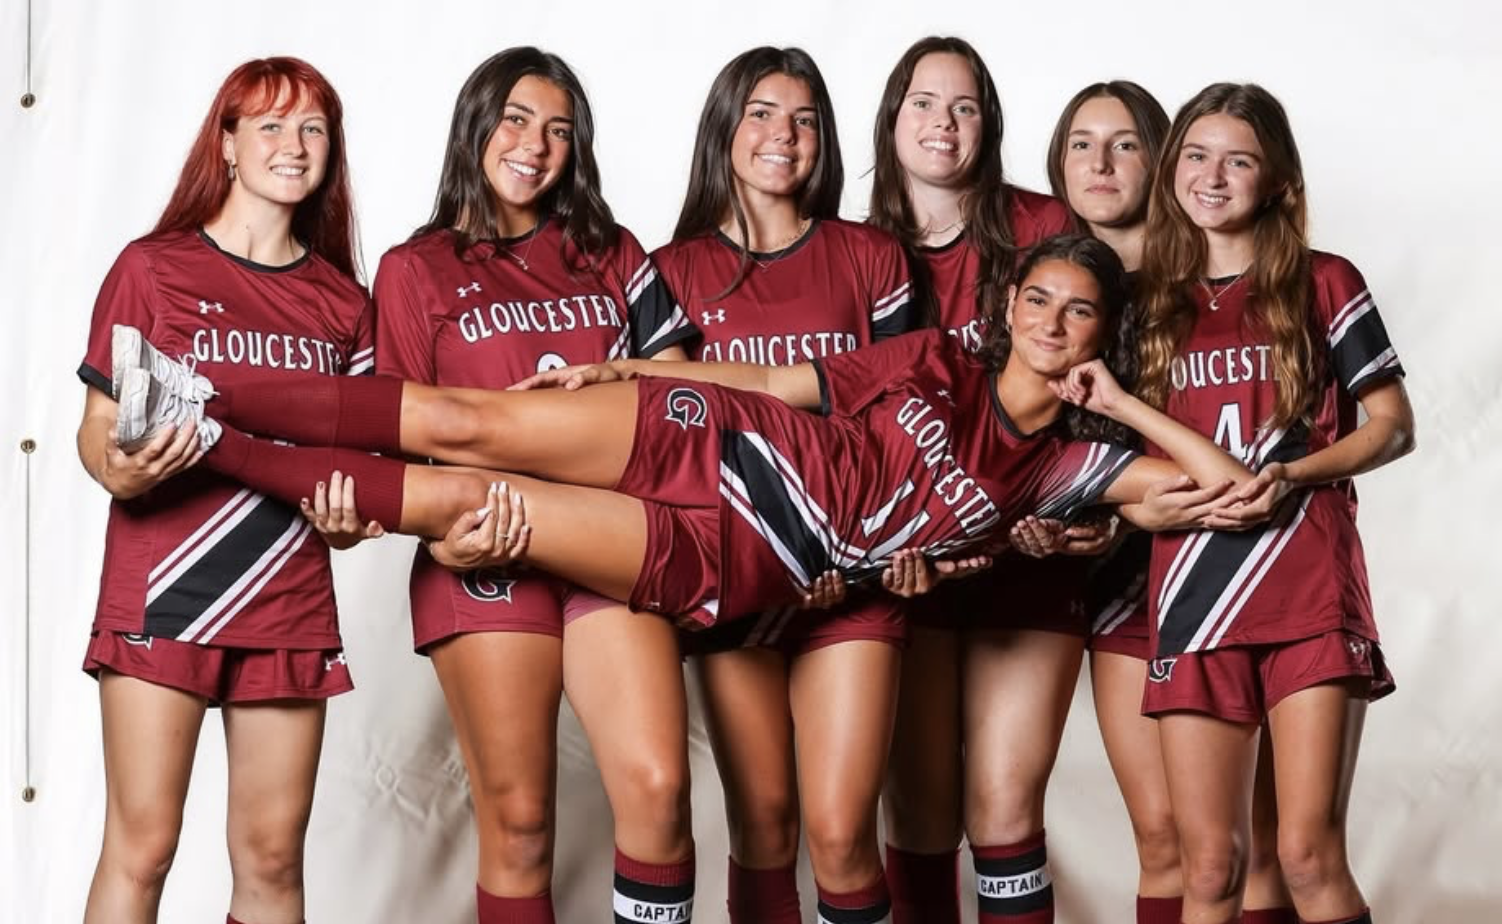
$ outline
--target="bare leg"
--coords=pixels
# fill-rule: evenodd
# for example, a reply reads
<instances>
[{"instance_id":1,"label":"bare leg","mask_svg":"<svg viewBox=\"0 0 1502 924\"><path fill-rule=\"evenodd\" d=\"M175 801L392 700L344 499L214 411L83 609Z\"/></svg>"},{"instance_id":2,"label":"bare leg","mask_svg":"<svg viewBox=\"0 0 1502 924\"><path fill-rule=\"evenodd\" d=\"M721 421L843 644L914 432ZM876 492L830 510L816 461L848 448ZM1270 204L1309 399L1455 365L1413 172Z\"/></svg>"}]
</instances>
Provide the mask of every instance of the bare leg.
<instances>
[{"instance_id":1,"label":"bare leg","mask_svg":"<svg viewBox=\"0 0 1502 924\"><path fill-rule=\"evenodd\" d=\"M303 853L323 735L326 705L322 700L226 705L223 716L228 752L229 788L227 835L233 880L230 913L238 920L269 924L300 924L304 918Z\"/></svg>"},{"instance_id":2,"label":"bare leg","mask_svg":"<svg viewBox=\"0 0 1502 924\"><path fill-rule=\"evenodd\" d=\"M1181 897L1183 891L1179 841L1171 807L1160 742L1158 720L1141 715L1140 709L1148 662L1127 655L1098 651L1091 653L1091 676L1095 709L1105 749L1129 815L1140 860L1138 895L1157 898Z\"/></svg>"},{"instance_id":3,"label":"bare leg","mask_svg":"<svg viewBox=\"0 0 1502 924\"><path fill-rule=\"evenodd\" d=\"M797 747L799 790L801 794L811 863L821 888L838 893L850 893L870 886L883 874L877 830L877 806L890 747L902 652L899 647L882 641L854 640L816 649L796 658L792 663L789 688Z\"/></svg>"},{"instance_id":4,"label":"bare leg","mask_svg":"<svg viewBox=\"0 0 1502 924\"><path fill-rule=\"evenodd\" d=\"M614 816L616 846L631 859L657 865L680 862L692 855L686 697L676 631L669 621L622 606L599 610L574 620L564 629L564 687L589 739Z\"/></svg>"},{"instance_id":5,"label":"bare leg","mask_svg":"<svg viewBox=\"0 0 1502 924\"><path fill-rule=\"evenodd\" d=\"M1187 924L1227 924L1238 917L1247 861L1250 798L1253 782L1258 726L1237 724L1200 713L1179 712L1163 715L1159 723L1169 790L1181 840L1184 889L1183 921Z\"/></svg>"},{"instance_id":6,"label":"bare leg","mask_svg":"<svg viewBox=\"0 0 1502 924\"><path fill-rule=\"evenodd\" d=\"M429 653L442 688L469 776L479 842L478 885L491 895L516 898L537 896L550 888L554 839L557 719L562 687L562 642L555 636L521 632L477 632L456 636L433 647Z\"/></svg>"},{"instance_id":7,"label":"bare leg","mask_svg":"<svg viewBox=\"0 0 1502 924\"><path fill-rule=\"evenodd\" d=\"M910 643L902 658L902 676L883 800L889 843L902 850L931 856L957 849L963 834L961 808L962 779L960 725L959 632L916 626L911 627Z\"/></svg>"},{"instance_id":8,"label":"bare leg","mask_svg":"<svg viewBox=\"0 0 1502 924\"><path fill-rule=\"evenodd\" d=\"M190 694L105 670L99 678L107 795L104 837L85 912L85 924L149 924L156 921L163 885L175 853L192 765L206 703Z\"/></svg>"},{"instance_id":9,"label":"bare leg","mask_svg":"<svg viewBox=\"0 0 1502 924\"><path fill-rule=\"evenodd\" d=\"M1357 915L1367 906L1350 870L1346 851L1345 826L1351 789L1367 703L1344 683L1315 686L1287 696L1269 712L1268 723L1273 737L1278 809L1278 849L1284 876L1301 919L1316 921L1343 919Z\"/></svg>"},{"instance_id":10,"label":"bare leg","mask_svg":"<svg viewBox=\"0 0 1502 924\"><path fill-rule=\"evenodd\" d=\"M1249 865L1243 906L1244 911L1268 909L1293 909L1293 899L1284 881L1278 855L1278 807L1276 793L1272 738L1265 724L1260 739L1252 806L1252 834Z\"/></svg>"}]
</instances>

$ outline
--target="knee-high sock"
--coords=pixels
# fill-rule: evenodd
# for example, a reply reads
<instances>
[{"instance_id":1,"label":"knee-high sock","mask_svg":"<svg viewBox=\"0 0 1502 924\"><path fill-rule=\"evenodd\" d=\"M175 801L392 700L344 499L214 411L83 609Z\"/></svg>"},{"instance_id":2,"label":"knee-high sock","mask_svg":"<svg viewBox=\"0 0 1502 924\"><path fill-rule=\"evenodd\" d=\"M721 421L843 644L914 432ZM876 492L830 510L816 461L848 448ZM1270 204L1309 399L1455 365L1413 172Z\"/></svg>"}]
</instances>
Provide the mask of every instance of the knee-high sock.
<instances>
[{"instance_id":1,"label":"knee-high sock","mask_svg":"<svg viewBox=\"0 0 1502 924\"><path fill-rule=\"evenodd\" d=\"M1307 921L1299 919L1304 924L1373 924L1370 909L1366 908L1359 915L1349 918L1344 918L1322 922Z\"/></svg>"},{"instance_id":2,"label":"knee-high sock","mask_svg":"<svg viewBox=\"0 0 1502 924\"><path fill-rule=\"evenodd\" d=\"M1139 895L1136 900L1136 924L1179 924L1182 920L1182 897L1147 897Z\"/></svg>"},{"instance_id":3,"label":"knee-high sock","mask_svg":"<svg viewBox=\"0 0 1502 924\"><path fill-rule=\"evenodd\" d=\"M1298 924L1298 916L1293 908L1271 908L1267 909L1243 910L1240 920L1240 924Z\"/></svg>"},{"instance_id":4,"label":"knee-high sock","mask_svg":"<svg viewBox=\"0 0 1502 924\"><path fill-rule=\"evenodd\" d=\"M333 470L355 477L358 512L364 521L376 520L388 531L397 531L401 518L406 463L354 450L325 447L300 447L279 445L269 440L252 438L229 426L224 426L222 436L199 464L296 507L301 498L312 498L317 481L326 481Z\"/></svg>"},{"instance_id":5,"label":"knee-high sock","mask_svg":"<svg viewBox=\"0 0 1502 924\"><path fill-rule=\"evenodd\" d=\"M539 895L525 898L505 897L493 895L476 885L478 924L556 924L550 890Z\"/></svg>"},{"instance_id":6,"label":"knee-high sock","mask_svg":"<svg viewBox=\"0 0 1502 924\"><path fill-rule=\"evenodd\" d=\"M207 415L234 425L243 431L282 438L302 445L333 446L398 454L403 380L384 376L346 376L300 375L274 377L259 381L223 386L207 406Z\"/></svg>"},{"instance_id":7,"label":"knee-high sock","mask_svg":"<svg viewBox=\"0 0 1502 924\"><path fill-rule=\"evenodd\" d=\"M886 874L891 896L893 924L958 924L961 920L957 849L936 854L925 854L906 851L888 844L886 848Z\"/></svg>"},{"instance_id":8,"label":"knee-high sock","mask_svg":"<svg viewBox=\"0 0 1502 924\"><path fill-rule=\"evenodd\" d=\"M727 904L730 924L801 924L801 914L795 865L765 870L755 870L742 867L732 857L729 861Z\"/></svg>"},{"instance_id":9,"label":"knee-high sock","mask_svg":"<svg viewBox=\"0 0 1502 924\"><path fill-rule=\"evenodd\" d=\"M614 884L614 921L618 924L636 924L640 922L691 922L695 880L695 867L693 854L676 863L654 864L634 860L617 849L616 854Z\"/></svg>"},{"instance_id":10,"label":"knee-high sock","mask_svg":"<svg viewBox=\"0 0 1502 924\"><path fill-rule=\"evenodd\" d=\"M818 886L818 921L822 924L877 924L890 921L891 904L884 872L873 884L853 892L838 893L827 890L822 886Z\"/></svg>"},{"instance_id":11,"label":"knee-high sock","mask_svg":"<svg viewBox=\"0 0 1502 924\"><path fill-rule=\"evenodd\" d=\"M976 875L978 918L979 924L1051 924L1054 919L1054 904L1051 875L1047 865L1045 833L1041 832L1016 844L987 846L971 845Z\"/></svg>"}]
</instances>

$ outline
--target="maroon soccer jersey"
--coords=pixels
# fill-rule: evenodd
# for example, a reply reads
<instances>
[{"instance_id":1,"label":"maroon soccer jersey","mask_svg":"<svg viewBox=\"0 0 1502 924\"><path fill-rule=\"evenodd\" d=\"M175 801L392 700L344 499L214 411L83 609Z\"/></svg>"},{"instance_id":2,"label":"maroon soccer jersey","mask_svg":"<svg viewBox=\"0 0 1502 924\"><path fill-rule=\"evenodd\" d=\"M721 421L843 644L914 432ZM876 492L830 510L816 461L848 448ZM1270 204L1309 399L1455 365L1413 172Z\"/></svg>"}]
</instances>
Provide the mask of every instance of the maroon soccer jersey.
<instances>
[{"instance_id":1,"label":"maroon soccer jersey","mask_svg":"<svg viewBox=\"0 0 1502 924\"><path fill-rule=\"evenodd\" d=\"M537 372L564 365L652 355L695 334L636 239L622 227L616 245L597 257L592 269L574 252L563 254L561 223L551 219L522 238L477 245L461 256L455 252L452 232L433 232L393 248L383 257L375 284L378 324L377 370L382 374L446 386L501 389ZM563 624L556 580L537 572L470 572L459 576L439 566L420 545L414 559L411 587L414 640L419 649L459 631L500 630L561 633Z\"/></svg>"},{"instance_id":2,"label":"maroon soccer jersey","mask_svg":"<svg viewBox=\"0 0 1502 924\"><path fill-rule=\"evenodd\" d=\"M927 266L930 286L938 309L938 325L960 340L968 350L978 349L983 335L983 312L977 304L977 286L980 270L980 256L971 244L968 234L963 234L943 247L919 248L919 254ZM1015 245L1022 249L1030 248L1042 239L1072 230L1073 220L1065 204L1053 197L1009 186L1008 217Z\"/></svg>"},{"instance_id":3,"label":"maroon soccer jersey","mask_svg":"<svg viewBox=\"0 0 1502 924\"><path fill-rule=\"evenodd\" d=\"M718 233L667 244L652 256L690 319L697 325L703 339L692 355L699 360L785 366L845 352L911 330L914 324L910 279L903 253L895 238L868 226L833 219L815 221L804 237L785 250L768 254L754 253L745 276L732 292L724 293L740 272L741 253L729 239Z\"/></svg>"},{"instance_id":4,"label":"maroon soccer jersey","mask_svg":"<svg viewBox=\"0 0 1502 924\"><path fill-rule=\"evenodd\" d=\"M1246 532L1159 533L1153 547L1150 599L1155 614L1156 654L1161 657L1229 645L1292 641L1339 629L1376 641L1362 545L1355 526L1356 496L1351 480L1301 490L1285 504L1285 516ZM1366 284L1354 266L1336 255L1312 253L1313 291L1311 327L1317 330L1330 383L1316 399L1312 423L1272 429L1263 426L1273 411L1277 394L1270 345L1258 332L1248 310L1248 280L1222 281L1215 311L1205 287L1196 287L1196 323L1180 355L1172 362L1168 414L1216 441L1255 471L1270 462L1294 460L1327 447L1357 427L1357 394L1376 381L1403 373Z\"/></svg>"},{"instance_id":5,"label":"maroon soccer jersey","mask_svg":"<svg viewBox=\"0 0 1502 924\"><path fill-rule=\"evenodd\" d=\"M135 499L111 504L95 629L148 635L226 647L316 649L340 647L327 546L297 511L199 467L187 471ZM111 389L111 336L114 323L135 326L166 355L190 357L215 382L236 383L294 371L332 375L370 372L373 359L369 302L361 286L312 253L285 267L265 267L225 253L200 232L174 232L147 236L127 246L102 286L93 314L87 351L78 373L86 383L108 394Z\"/></svg>"},{"instance_id":6,"label":"maroon soccer jersey","mask_svg":"<svg viewBox=\"0 0 1502 924\"><path fill-rule=\"evenodd\" d=\"M852 582L876 577L898 549L917 548L932 556L953 554L980 543L1026 514L1065 518L1099 498L1134 454L1106 444L1070 442L1058 426L1028 435L1017 432L995 395L994 376L942 331L924 331L816 362L827 419L797 411L770 397L699 383L650 378L642 380L636 447L618 490L651 502L682 507L719 507L718 602L653 600L672 612L704 605L703 621L737 616L787 601L821 572L837 568ZM765 579L778 571L787 574L787 583Z\"/></svg>"}]
</instances>

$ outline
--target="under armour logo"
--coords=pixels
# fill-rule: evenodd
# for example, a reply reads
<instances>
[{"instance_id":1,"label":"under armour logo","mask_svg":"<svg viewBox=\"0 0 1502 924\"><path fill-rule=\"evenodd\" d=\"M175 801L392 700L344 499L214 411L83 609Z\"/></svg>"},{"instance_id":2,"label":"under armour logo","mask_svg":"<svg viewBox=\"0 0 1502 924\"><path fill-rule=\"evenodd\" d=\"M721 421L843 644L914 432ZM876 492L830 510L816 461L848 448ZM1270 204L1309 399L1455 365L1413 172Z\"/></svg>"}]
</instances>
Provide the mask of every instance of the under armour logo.
<instances>
[{"instance_id":1,"label":"under armour logo","mask_svg":"<svg viewBox=\"0 0 1502 924\"><path fill-rule=\"evenodd\" d=\"M143 634L121 633L121 639L128 644L151 649L154 641L153 636Z\"/></svg>"},{"instance_id":2,"label":"under armour logo","mask_svg":"<svg viewBox=\"0 0 1502 924\"><path fill-rule=\"evenodd\" d=\"M936 396L944 400L950 405L954 405L954 400L948 389L940 389L936 392Z\"/></svg>"},{"instance_id":3,"label":"under armour logo","mask_svg":"<svg viewBox=\"0 0 1502 924\"><path fill-rule=\"evenodd\" d=\"M704 398L695 390L684 387L676 387L667 396L667 411L665 419L677 423L686 431L689 426L704 428L707 414L707 405Z\"/></svg>"},{"instance_id":4,"label":"under armour logo","mask_svg":"<svg viewBox=\"0 0 1502 924\"><path fill-rule=\"evenodd\" d=\"M1173 669L1176 663L1177 658L1155 658L1148 663L1148 679L1155 683L1165 683L1170 682Z\"/></svg>"},{"instance_id":5,"label":"under armour logo","mask_svg":"<svg viewBox=\"0 0 1502 924\"><path fill-rule=\"evenodd\" d=\"M473 281L467 286L461 286L456 288L457 296L461 298L470 293L478 293L482 290L480 285L477 281Z\"/></svg>"},{"instance_id":6,"label":"under armour logo","mask_svg":"<svg viewBox=\"0 0 1502 924\"><path fill-rule=\"evenodd\" d=\"M725 322L726 318L724 309L720 309L714 312L705 311L701 313L702 323L705 325L718 322Z\"/></svg>"},{"instance_id":7,"label":"under armour logo","mask_svg":"<svg viewBox=\"0 0 1502 924\"><path fill-rule=\"evenodd\" d=\"M347 666L347 660L344 651L339 651L334 658L325 658L325 666L326 672L331 671L337 666Z\"/></svg>"},{"instance_id":8,"label":"under armour logo","mask_svg":"<svg viewBox=\"0 0 1502 924\"><path fill-rule=\"evenodd\" d=\"M210 302L206 300L200 300L198 303L201 315L205 315L211 312L223 313L224 309L221 302Z\"/></svg>"},{"instance_id":9,"label":"under armour logo","mask_svg":"<svg viewBox=\"0 0 1502 924\"><path fill-rule=\"evenodd\" d=\"M512 590L516 580L507 578L505 570L494 568L481 568L466 572L462 575L461 584L468 595L477 600L484 602L502 601L508 603L513 603Z\"/></svg>"},{"instance_id":10,"label":"under armour logo","mask_svg":"<svg viewBox=\"0 0 1502 924\"><path fill-rule=\"evenodd\" d=\"M1364 658L1367 654L1369 642L1362 638L1357 637L1347 639L1347 645L1352 655L1358 658Z\"/></svg>"}]
</instances>

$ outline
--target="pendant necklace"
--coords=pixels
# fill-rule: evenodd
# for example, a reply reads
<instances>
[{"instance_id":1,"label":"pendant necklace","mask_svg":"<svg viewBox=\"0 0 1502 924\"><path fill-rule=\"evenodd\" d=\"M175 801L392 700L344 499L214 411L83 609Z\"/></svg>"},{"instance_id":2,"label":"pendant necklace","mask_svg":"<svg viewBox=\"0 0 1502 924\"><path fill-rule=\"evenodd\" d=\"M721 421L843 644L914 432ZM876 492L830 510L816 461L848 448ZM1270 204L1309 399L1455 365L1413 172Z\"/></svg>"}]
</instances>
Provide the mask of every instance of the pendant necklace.
<instances>
[{"instance_id":1,"label":"pendant necklace","mask_svg":"<svg viewBox=\"0 0 1502 924\"><path fill-rule=\"evenodd\" d=\"M527 259L530 254L530 250L541 232L541 222L532 231L522 254L518 255L510 246L500 244L500 250L511 259L525 272L530 273L530 267Z\"/></svg>"},{"instance_id":2,"label":"pendant necklace","mask_svg":"<svg viewBox=\"0 0 1502 924\"><path fill-rule=\"evenodd\" d=\"M1219 299L1223 297L1241 281L1247 271L1246 268L1228 283L1216 290L1203 278L1198 281L1209 297L1208 307L1212 311L1219 311Z\"/></svg>"},{"instance_id":3,"label":"pendant necklace","mask_svg":"<svg viewBox=\"0 0 1502 924\"><path fill-rule=\"evenodd\" d=\"M756 258L754 251L747 250L747 254L756 265L764 272L768 271L771 265L786 256L790 247L804 236L812 222L810 218L802 218L794 234L775 244L770 250L765 252L773 254L770 259L764 261Z\"/></svg>"}]
</instances>

